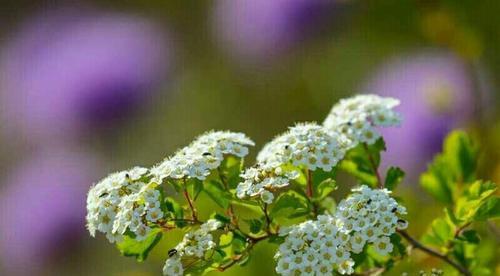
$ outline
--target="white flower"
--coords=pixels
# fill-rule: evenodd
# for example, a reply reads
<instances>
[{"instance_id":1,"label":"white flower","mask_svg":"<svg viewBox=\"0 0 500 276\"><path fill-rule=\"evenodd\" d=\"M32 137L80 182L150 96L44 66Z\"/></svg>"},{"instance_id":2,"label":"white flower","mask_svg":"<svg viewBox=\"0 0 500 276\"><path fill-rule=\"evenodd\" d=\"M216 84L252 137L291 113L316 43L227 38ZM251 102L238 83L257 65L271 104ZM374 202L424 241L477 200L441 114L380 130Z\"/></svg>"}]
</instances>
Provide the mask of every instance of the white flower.
<instances>
[{"instance_id":1,"label":"white flower","mask_svg":"<svg viewBox=\"0 0 500 276\"><path fill-rule=\"evenodd\" d=\"M257 161L262 164L266 164L275 167L290 163L296 166L303 166L311 170L315 170L319 167L325 171L329 171L344 157L346 146L346 141L344 137L337 133L328 131L321 126L315 123L301 123L289 128L289 131L277 137L272 141L266 145L264 147L257 157Z\"/></svg>"},{"instance_id":2,"label":"white flower","mask_svg":"<svg viewBox=\"0 0 500 276\"><path fill-rule=\"evenodd\" d=\"M388 255L393 250L393 246L391 242L390 241L389 237L385 236L378 238L374 243L374 247L375 251L379 253L381 255Z\"/></svg>"},{"instance_id":3,"label":"white flower","mask_svg":"<svg viewBox=\"0 0 500 276\"><path fill-rule=\"evenodd\" d=\"M154 181L160 183L163 179L168 177L176 179L187 178L195 178L203 181L210 173L212 169L216 169L224 159L224 155L233 155L242 158L248 154L248 147L254 145L254 142L247 137L242 133L229 132L223 131L211 131L200 136L188 146L181 149L171 157L166 159L162 162L150 170Z\"/></svg>"},{"instance_id":4,"label":"white flower","mask_svg":"<svg viewBox=\"0 0 500 276\"><path fill-rule=\"evenodd\" d=\"M166 276L181 276L184 274L184 270L179 255L174 256L167 259L163 268L163 275Z\"/></svg>"},{"instance_id":5,"label":"white flower","mask_svg":"<svg viewBox=\"0 0 500 276\"><path fill-rule=\"evenodd\" d=\"M261 199L264 203L269 204L271 204L273 201L274 197L273 193L270 192L266 190L261 193Z\"/></svg>"},{"instance_id":6,"label":"white flower","mask_svg":"<svg viewBox=\"0 0 500 276\"><path fill-rule=\"evenodd\" d=\"M352 259L348 259L339 264L338 267L338 272L343 275L345 274L349 274L347 275L354 273L354 268L353 270L354 262Z\"/></svg>"},{"instance_id":7,"label":"white flower","mask_svg":"<svg viewBox=\"0 0 500 276\"><path fill-rule=\"evenodd\" d=\"M359 95L349 98L340 100L338 104L334 105L323 124L329 131L337 132L346 135L351 142L349 147L353 147L360 143L373 144L380 136L375 127L399 126L401 120L401 115L392 109L399 104L399 100L393 98L383 97L368 94L366 95Z\"/></svg>"},{"instance_id":8,"label":"white flower","mask_svg":"<svg viewBox=\"0 0 500 276\"><path fill-rule=\"evenodd\" d=\"M343 263L349 260L350 254L346 248L350 239L340 236L345 236L334 223L336 219L327 215L320 215L316 221L307 221L284 230L281 234L286 236L284 243L280 245L278 251L275 255L277 262L276 272L281 275L299 274L302 275L331 275L335 265L340 273L341 266L345 267L345 271L349 272L347 264Z\"/></svg>"},{"instance_id":9,"label":"white flower","mask_svg":"<svg viewBox=\"0 0 500 276\"><path fill-rule=\"evenodd\" d=\"M153 182L148 184L141 182L148 173L147 169L140 167L135 167L127 171L123 171L112 174L102 180L90 189L87 199L87 228L93 237L96 231L103 232L111 243L121 240L123 234L129 229L135 236L137 240L142 240L146 238L150 231L149 223L153 223L164 217L164 214L160 207L162 201L161 194L157 189L157 183Z\"/></svg>"},{"instance_id":10,"label":"white flower","mask_svg":"<svg viewBox=\"0 0 500 276\"><path fill-rule=\"evenodd\" d=\"M163 275L182 275L184 269L181 262L183 257L198 258L203 258L208 251L216 247L217 244L213 241L213 237L211 233L219 228L223 225L220 221L214 219L210 219L199 227L198 229L185 234L182 241L175 247L176 253L166 261L163 271ZM181 274L174 274L179 273Z\"/></svg>"},{"instance_id":11,"label":"white flower","mask_svg":"<svg viewBox=\"0 0 500 276\"><path fill-rule=\"evenodd\" d=\"M247 198L260 196L263 201L268 204L271 204L274 198L274 194L271 192L275 192L289 185L291 180L295 179L300 175L295 171L289 171L285 172L280 166L276 168L266 164L257 164L256 166L246 169L241 175L243 181L239 183L236 189L236 195L240 198Z\"/></svg>"}]
</instances>

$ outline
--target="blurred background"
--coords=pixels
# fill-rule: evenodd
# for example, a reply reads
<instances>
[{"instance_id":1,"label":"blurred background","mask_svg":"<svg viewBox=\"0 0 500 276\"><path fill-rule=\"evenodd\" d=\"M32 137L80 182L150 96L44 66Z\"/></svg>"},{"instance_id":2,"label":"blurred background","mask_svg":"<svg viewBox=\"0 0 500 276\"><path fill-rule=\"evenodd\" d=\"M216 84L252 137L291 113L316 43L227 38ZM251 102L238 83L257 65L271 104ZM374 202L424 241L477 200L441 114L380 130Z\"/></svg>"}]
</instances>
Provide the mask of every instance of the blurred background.
<instances>
[{"instance_id":1,"label":"blurred background","mask_svg":"<svg viewBox=\"0 0 500 276\"><path fill-rule=\"evenodd\" d=\"M401 128L385 130L388 151L383 166L398 164L409 173L399 192L406 200L410 215L410 233L420 234L443 207L433 203L418 187L418 176L435 153L440 151L443 138L453 128L468 129L482 144L481 176L500 183L500 125L498 105L500 78L500 6L496 0L428 1L243 0L196 1L192 0L163 1L157 0L50 1L5 0L0 11L0 115L0 275L159 275L172 241L179 233L166 236L147 261L138 265L134 259L124 257L102 237L91 239L84 227L86 193L90 185L111 172L136 165L151 166L208 129L225 129L245 132L258 143L248 162L252 163L258 149L268 140L296 121L322 121L339 98L358 93L373 93L400 98L404 122ZM269 275L273 269L274 245L261 245L248 267L231 269L227 275ZM482 242L478 257L499 274L498 224L482 228L491 238ZM440 262L414 252L412 262L404 261L389 275L443 266ZM347 178L338 196L342 197L351 180Z\"/></svg>"}]
</instances>

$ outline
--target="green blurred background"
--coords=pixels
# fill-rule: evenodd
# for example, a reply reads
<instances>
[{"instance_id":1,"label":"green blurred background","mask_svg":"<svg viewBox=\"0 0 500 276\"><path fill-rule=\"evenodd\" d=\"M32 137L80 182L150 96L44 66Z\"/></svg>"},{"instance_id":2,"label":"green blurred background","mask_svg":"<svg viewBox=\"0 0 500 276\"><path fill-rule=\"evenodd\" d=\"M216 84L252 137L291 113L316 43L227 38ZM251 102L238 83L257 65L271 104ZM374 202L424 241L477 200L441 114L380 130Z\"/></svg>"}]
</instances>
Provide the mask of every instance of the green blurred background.
<instances>
[{"instance_id":1,"label":"green blurred background","mask_svg":"<svg viewBox=\"0 0 500 276\"><path fill-rule=\"evenodd\" d=\"M102 237L92 238L84 231L85 191L107 173L136 165L151 166L208 129L240 130L253 138L257 145L247 162L251 163L264 143L297 121L322 121L338 99L357 93L374 93L400 97L406 125L388 141L388 151L395 150L390 162L403 162L410 175L399 190L409 209L410 233L421 234L444 207L433 203L418 187L418 175L439 147L446 131L459 127L467 129L476 136L483 149L481 175L500 183L500 129L497 88L500 84L500 32L498 17L500 6L498 1L323 1L319 0L195 1L27 1L3 1L1 10L0 54L0 186L1 206L0 275L158 275L178 233L167 235L144 264L123 256ZM259 245L248 267L228 270L227 275L270 275L274 270L274 246ZM488 237L482 244L478 256L499 275L498 223L480 227ZM443 266L439 261L414 252L410 262L405 260L387 275L395 275ZM352 184L348 177L336 197L341 198Z\"/></svg>"}]
</instances>

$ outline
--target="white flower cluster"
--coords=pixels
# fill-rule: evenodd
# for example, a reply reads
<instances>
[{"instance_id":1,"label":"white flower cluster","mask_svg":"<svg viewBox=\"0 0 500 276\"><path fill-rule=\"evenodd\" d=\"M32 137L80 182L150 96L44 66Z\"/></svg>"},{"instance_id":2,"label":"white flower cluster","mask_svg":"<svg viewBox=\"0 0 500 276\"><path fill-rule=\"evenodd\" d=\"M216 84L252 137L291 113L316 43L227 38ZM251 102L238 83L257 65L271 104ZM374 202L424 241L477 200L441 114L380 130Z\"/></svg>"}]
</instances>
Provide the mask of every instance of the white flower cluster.
<instances>
[{"instance_id":1,"label":"white flower cluster","mask_svg":"<svg viewBox=\"0 0 500 276\"><path fill-rule=\"evenodd\" d=\"M256 166L246 169L241 175L244 181L239 183L236 189L236 194L238 198L260 197L263 202L269 204L273 202L274 197L273 193L289 185L291 180L296 179L299 175L297 171L284 172L280 166L275 168L270 166L257 164Z\"/></svg>"},{"instance_id":2,"label":"white flower cluster","mask_svg":"<svg viewBox=\"0 0 500 276\"><path fill-rule=\"evenodd\" d=\"M366 244L373 244L375 250L382 255L386 255L392 251L393 247L389 237L398 229L403 229L407 227L407 222L398 217L407 213L406 209L389 196L390 192L385 189L379 190L373 190L365 185L357 189L353 189L353 194L346 199L340 202L337 211L334 216L320 215L316 221L308 221L284 230L280 233L287 236L283 244L281 244L275 256L277 260L276 272L281 275L331 275L334 269L341 274L352 274L354 263L351 257L351 253L361 253Z\"/></svg>"},{"instance_id":3,"label":"white flower cluster","mask_svg":"<svg viewBox=\"0 0 500 276\"><path fill-rule=\"evenodd\" d=\"M399 217L406 214L406 208L396 202L393 198L389 196L390 192L386 189L372 189L364 185L359 188L351 190L355 193L340 202L335 213L336 223L343 231L351 236L349 244L350 250L355 253L361 252L366 244L370 243L374 245L374 249L381 255L386 255L392 251L393 247L389 237L398 229L406 229L408 222Z\"/></svg>"},{"instance_id":4,"label":"white flower cluster","mask_svg":"<svg viewBox=\"0 0 500 276\"><path fill-rule=\"evenodd\" d=\"M344 157L346 149L346 141L344 137L337 133L328 131L321 126L315 123L301 123L289 128L289 131L277 137L272 141L266 145L258 155L257 162L275 167L291 162L294 166L304 165L307 169L314 170L319 167L325 171L329 171Z\"/></svg>"},{"instance_id":5,"label":"white flower cluster","mask_svg":"<svg viewBox=\"0 0 500 276\"><path fill-rule=\"evenodd\" d=\"M87 198L87 227L91 235L94 236L96 231L103 232L111 243L121 241L123 235L127 229L135 234L135 239L139 241L145 239L151 230L147 223L154 223L163 218L164 214L161 208L161 193L156 188L157 184L153 183L147 184L141 181L148 173L147 168L136 167L130 170L114 173L102 180L90 189Z\"/></svg>"},{"instance_id":6,"label":"white flower cluster","mask_svg":"<svg viewBox=\"0 0 500 276\"><path fill-rule=\"evenodd\" d=\"M352 148L359 143L373 144L380 136L379 132L374 128L378 126L386 127L399 125L401 121L401 115L392 109L399 104L399 100L387 97L382 97L375 95L368 94L366 95L359 95L349 98L340 100L338 104L334 105L323 124L328 130L341 133L347 136L351 141Z\"/></svg>"},{"instance_id":7,"label":"white flower cluster","mask_svg":"<svg viewBox=\"0 0 500 276\"><path fill-rule=\"evenodd\" d=\"M238 133L222 131L212 131L204 134L199 137L188 146L181 149L172 157L166 159L150 170L153 176L153 180L159 183L165 178L169 177L174 179L191 178L196 178L203 181L210 173L210 171L218 167L222 162L225 155L233 155L242 158L248 154L248 146L253 146L254 142L247 137L242 133Z\"/></svg>"},{"instance_id":8,"label":"white flower cluster","mask_svg":"<svg viewBox=\"0 0 500 276\"><path fill-rule=\"evenodd\" d=\"M184 271L184 268L181 261L183 257L192 257L200 259L204 258L206 252L216 247L216 244L213 240L212 232L223 226L221 222L215 219L211 219L200 226L200 228L185 235L181 243L178 244L174 250L175 253L167 259L163 268L163 274L165 275L172 276L183 275Z\"/></svg>"},{"instance_id":9,"label":"white flower cluster","mask_svg":"<svg viewBox=\"0 0 500 276\"><path fill-rule=\"evenodd\" d=\"M281 275L332 275L334 270L341 274L349 274L353 273L354 262L350 256L348 245L350 236L342 231L335 223L334 217L325 215L320 215L316 221L307 221L300 224L284 230L279 234L287 236L284 242L280 246L275 256L277 260L276 272Z\"/></svg>"}]
</instances>

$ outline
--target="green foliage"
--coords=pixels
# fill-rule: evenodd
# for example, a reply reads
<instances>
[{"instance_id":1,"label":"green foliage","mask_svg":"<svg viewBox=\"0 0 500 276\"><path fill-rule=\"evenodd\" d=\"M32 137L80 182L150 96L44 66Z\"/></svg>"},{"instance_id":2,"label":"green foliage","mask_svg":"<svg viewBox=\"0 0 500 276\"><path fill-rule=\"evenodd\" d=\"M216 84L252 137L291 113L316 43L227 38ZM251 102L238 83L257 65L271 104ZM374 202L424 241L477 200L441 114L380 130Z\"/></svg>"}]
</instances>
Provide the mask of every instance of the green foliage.
<instances>
[{"instance_id":1,"label":"green foliage","mask_svg":"<svg viewBox=\"0 0 500 276\"><path fill-rule=\"evenodd\" d=\"M269 215L274 218L279 217L293 218L303 216L309 214L311 207L306 197L302 194L292 190L282 193L273 204Z\"/></svg>"},{"instance_id":2,"label":"green foliage","mask_svg":"<svg viewBox=\"0 0 500 276\"><path fill-rule=\"evenodd\" d=\"M468 183L473 182L475 179L478 155L478 151L471 138L464 131L453 131L445 140L442 153L436 156L433 161L429 166L427 172L421 176L421 186L432 196L437 200L448 205L453 204L454 200L454 192L458 191L458 186Z\"/></svg>"},{"instance_id":3,"label":"green foliage","mask_svg":"<svg viewBox=\"0 0 500 276\"><path fill-rule=\"evenodd\" d=\"M227 209L229 206L231 202L232 196L229 191L227 191L223 185L220 182L212 180L207 182L204 186L204 192L217 204L222 208Z\"/></svg>"},{"instance_id":4,"label":"green foliage","mask_svg":"<svg viewBox=\"0 0 500 276\"><path fill-rule=\"evenodd\" d=\"M360 144L358 145L347 153L343 161L339 164L339 168L357 178L361 183L366 184L372 187L377 187L377 182L376 171L380 164L380 160L381 152L387 150L383 138L379 138L373 145Z\"/></svg>"},{"instance_id":5,"label":"green foliage","mask_svg":"<svg viewBox=\"0 0 500 276\"><path fill-rule=\"evenodd\" d=\"M135 238L125 234L123 241L117 244L117 248L118 248L122 255L127 256L134 257L140 262L144 261L147 257L149 253L160 240L162 236L161 230L155 227L143 241L137 241Z\"/></svg>"},{"instance_id":6,"label":"green foliage","mask_svg":"<svg viewBox=\"0 0 500 276\"><path fill-rule=\"evenodd\" d=\"M471 228L475 223L499 217L500 213L499 198L497 194L497 186L494 182L478 180L476 171L478 155L478 150L471 138L461 131L454 131L446 138L442 153L437 156L429 166L428 171L421 176L421 185L436 200L447 205L444 216L434 220L421 240L425 243L440 248L445 254L449 254L462 266L478 272L480 276L486 272L477 267L481 264L476 259L475 253L481 241L479 232Z\"/></svg>"},{"instance_id":7,"label":"green foliage","mask_svg":"<svg viewBox=\"0 0 500 276\"><path fill-rule=\"evenodd\" d=\"M384 187L390 190L394 190L397 186L400 182L401 183L404 178L405 174L404 170L403 172L399 167L390 167L387 172Z\"/></svg>"}]
</instances>

